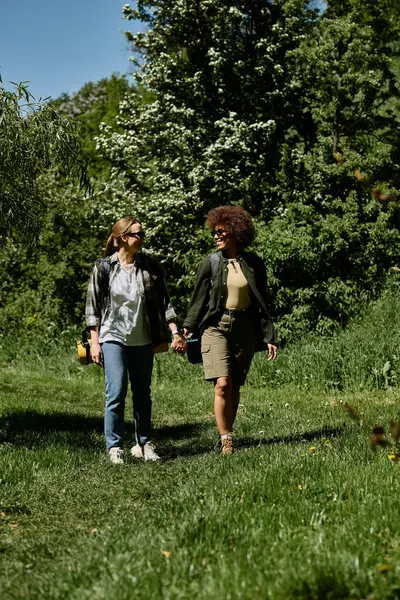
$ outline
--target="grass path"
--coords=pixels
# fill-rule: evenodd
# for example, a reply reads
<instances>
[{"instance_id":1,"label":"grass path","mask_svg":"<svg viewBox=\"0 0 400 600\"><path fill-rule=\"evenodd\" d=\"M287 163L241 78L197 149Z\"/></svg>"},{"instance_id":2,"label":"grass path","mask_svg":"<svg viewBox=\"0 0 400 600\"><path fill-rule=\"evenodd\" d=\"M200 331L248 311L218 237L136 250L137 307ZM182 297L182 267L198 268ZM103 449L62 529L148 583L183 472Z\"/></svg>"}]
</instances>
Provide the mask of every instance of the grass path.
<instances>
[{"instance_id":1,"label":"grass path","mask_svg":"<svg viewBox=\"0 0 400 600\"><path fill-rule=\"evenodd\" d=\"M2 599L150 600L263 598L284 599L379 599L400 598L400 464L390 461L387 454L397 450L392 444L373 453L368 440L371 425L399 417L399 389L374 394L332 395L316 390L245 388L237 424L237 452L231 457L220 457L214 448L217 438L212 414L211 387L203 382L198 369L180 363L172 369L161 361L157 366L153 384L155 441L164 461L152 465L131 461L119 468L108 463L102 433L103 397L102 373L94 368L82 369L6 368L0 369L0 531L0 595ZM127 445L132 442L131 411L126 410ZM359 412L352 421L343 407L347 401Z\"/></svg>"}]
</instances>

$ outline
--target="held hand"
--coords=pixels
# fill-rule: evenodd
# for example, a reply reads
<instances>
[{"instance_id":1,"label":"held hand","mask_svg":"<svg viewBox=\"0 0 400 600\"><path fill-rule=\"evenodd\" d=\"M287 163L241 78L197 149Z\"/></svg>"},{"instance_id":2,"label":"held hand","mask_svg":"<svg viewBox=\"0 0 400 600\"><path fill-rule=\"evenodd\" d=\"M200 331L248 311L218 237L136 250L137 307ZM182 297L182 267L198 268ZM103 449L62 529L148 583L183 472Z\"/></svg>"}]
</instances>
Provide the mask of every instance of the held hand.
<instances>
[{"instance_id":1,"label":"held hand","mask_svg":"<svg viewBox=\"0 0 400 600\"><path fill-rule=\"evenodd\" d=\"M100 344L96 343L97 344L92 343L91 348L91 354L93 362L98 365L101 366L103 360L101 348Z\"/></svg>"},{"instance_id":2,"label":"held hand","mask_svg":"<svg viewBox=\"0 0 400 600\"><path fill-rule=\"evenodd\" d=\"M277 346L276 346L272 344L268 344L269 357L268 360L276 360L277 356Z\"/></svg>"},{"instance_id":3,"label":"held hand","mask_svg":"<svg viewBox=\"0 0 400 600\"><path fill-rule=\"evenodd\" d=\"M171 349L175 352L182 355L185 354L187 345L185 340L181 334L174 334L172 343L171 344Z\"/></svg>"},{"instance_id":4,"label":"held hand","mask_svg":"<svg viewBox=\"0 0 400 600\"><path fill-rule=\"evenodd\" d=\"M183 332L184 338L187 340L191 333L189 329L185 328L184 327Z\"/></svg>"}]
</instances>

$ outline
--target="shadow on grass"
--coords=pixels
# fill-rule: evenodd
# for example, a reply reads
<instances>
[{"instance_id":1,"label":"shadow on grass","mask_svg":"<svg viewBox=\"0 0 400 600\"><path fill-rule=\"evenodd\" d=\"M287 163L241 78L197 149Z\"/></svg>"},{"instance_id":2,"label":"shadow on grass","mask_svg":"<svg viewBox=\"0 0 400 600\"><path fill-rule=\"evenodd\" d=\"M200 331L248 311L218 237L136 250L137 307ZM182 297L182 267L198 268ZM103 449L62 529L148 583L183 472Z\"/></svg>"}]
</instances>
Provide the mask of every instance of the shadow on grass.
<instances>
[{"instance_id":1,"label":"shadow on grass","mask_svg":"<svg viewBox=\"0 0 400 600\"><path fill-rule=\"evenodd\" d=\"M319 429L306 432L293 434L286 436L280 436L269 438L238 437L235 441L235 447L238 451L250 448L254 448L264 446L282 444L294 444L319 439L325 437L337 437L343 434L346 428L345 424L334 427L323 427ZM203 454L220 451L219 440L216 440L215 444L209 443L206 445L204 440L198 438L194 440L189 444L175 448L169 448L167 459L173 459Z\"/></svg>"},{"instance_id":2,"label":"shadow on grass","mask_svg":"<svg viewBox=\"0 0 400 600\"><path fill-rule=\"evenodd\" d=\"M104 450L103 423L103 417L91 417L78 414L58 413L42 413L34 411L18 411L4 416L0 420L0 444L5 444L11 447L22 447L33 450L48 445L58 445L78 450ZM162 457L171 460L178 458L199 455L218 451L217 440L214 423L208 420L161 427L154 430L154 439L159 448ZM345 429L345 425L334 427L323 427L317 430L270 438L239 437L235 442L235 446L238 450L266 445L285 444L293 444L305 441L309 441L324 437L341 435ZM134 433L133 422L125 422L125 433L127 445L132 440Z\"/></svg>"},{"instance_id":3,"label":"shadow on grass","mask_svg":"<svg viewBox=\"0 0 400 600\"><path fill-rule=\"evenodd\" d=\"M0 444L6 444L12 447L24 447L28 449L34 449L51 444L71 447L75 449L104 449L104 439L103 434L104 426L102 417L91 417L78 414L58 413L42 413L35 411L19 411L14 413L10 413L0 418ZM191 438L198 434L199 430L204 427L203 423L188 423L181 425L160 427L154 430L154 439L161 443L165 440L175 440ZM125 421L125 435L128 443L134 437L134 427L132 422Z\"/></svg>"},{"instance_id":4,"label":"shadow on grass","mask_svg":"<svg viewBox=\"0 0 400 600\"><path fill-rule=\"evenodd\" d=\"M24 447L32 450L46 445L53 444L84 449L92 448L98 445L97 439L101 437L103 430L103 419L98 417L89 417L77 414L59 413L42 413L30 410L10 413L0 418L0 443L9 445L13 447Z\"/></svg>"},{"instance_id":5,"label":"shadow on grass","mask_svg":"<svg viewBox=\"0 0 400 600\"><path fill-rule=\"evenodd\" d=\"M301 433L297 433L286 436L279 436L271 438L261 438L257 439L250 437L239 438L235 444L235 447L240 448L247 448L265 445L286 444L290 444L299 443L307 441L308 442L325 437L336 437L343 434L346 428L345 424L333 427L325 426L319 429Z\"/></svg>"}]
</instances>

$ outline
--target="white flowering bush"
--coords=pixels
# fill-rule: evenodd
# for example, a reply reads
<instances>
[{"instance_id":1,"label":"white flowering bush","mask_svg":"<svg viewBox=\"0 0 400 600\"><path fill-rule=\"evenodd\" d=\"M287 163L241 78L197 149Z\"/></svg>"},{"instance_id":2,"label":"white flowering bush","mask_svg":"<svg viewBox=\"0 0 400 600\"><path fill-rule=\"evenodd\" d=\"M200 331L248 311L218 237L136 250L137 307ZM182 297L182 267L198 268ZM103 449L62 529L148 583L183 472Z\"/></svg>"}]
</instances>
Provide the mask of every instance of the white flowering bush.
<instances>
[{"instance_id":1,"label":"white flowering bush","mask_svg":"<svg viewBox=\"0 0 400 600\"><path fill-rule=\"evenodd\" d=\"M116 218L122 210L138 214L150 234L149 248L162 260L173 277L176 297L186 296L198 261L211 247L211 240L204 235L203 224L207 210L219 204L240 203L257 218L259 233L256 249L267 260L271 299L285 339L315 329L324 334L345 321L355 308L383 285L386 271L399 258L395 202L381 207L371 194L384 180L385 189L397 187L398 120L392 108L398 94L391 65L393 18L383 5L367 0L362 12L353 0L346 4L329 1L323 15L310 9L313 4L303 0L234 2L230 0L191 0L168 2L138 0L134 8L127 4L122 8L126 19L140 19L148 26L145 32L127 35L136 56L137 82L147 94L144 102L134 95L128 96L120 111L120 131L114 134L104 127L97 145L114 164L109 186Z\"/></svg>"},{"instance_id":2,"label":"white flowering bush","mask_svg":"<svg viewBox=\"0 0 400 600\"><path fill-rule=\"evenodd\" d=\"M122 131L115 133L105 126L97 140L98 148L114 165L108 188L114 196L112 211L117 219L123 212L136 213L149 233L149 249L163 261L178 287L175 291L181 297L193 275L197 261L210 247L203 229L206 213L216 205L238 202L255 214L273 215L276 199L269 193L279 161L277 149L283 137L287 120L291 120L290 82L287 76L293 50L298 46L316 14L305 10L309 2L301 0L285 2L239 2L207 0L169 2L138 1L133 9L128 3L123 8L125 19L141 19L147 26L146 33L128 34L139 67L135 81L145 92L144 101L131 93L121 106L119 121Z\"/></svg>"}]
</instances>

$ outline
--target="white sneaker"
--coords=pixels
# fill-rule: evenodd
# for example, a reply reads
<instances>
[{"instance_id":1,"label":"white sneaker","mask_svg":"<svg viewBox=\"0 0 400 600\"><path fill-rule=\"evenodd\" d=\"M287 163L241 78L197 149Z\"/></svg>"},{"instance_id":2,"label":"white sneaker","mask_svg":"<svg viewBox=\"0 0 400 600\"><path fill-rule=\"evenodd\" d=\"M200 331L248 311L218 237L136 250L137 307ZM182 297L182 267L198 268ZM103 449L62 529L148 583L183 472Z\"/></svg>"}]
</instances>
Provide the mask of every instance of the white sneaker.
<instances>
[{"instance_id":1,"label":"white sneaker","mask_svg":"<svg viewBox=\"0 0 400 600\"><path fill-rule=\"evenodd\" d=\"M123 449L119 447L113 447L108 451L110 460L113 464L122 464L124 463L123 458Z\"/></svg>"},{"instance_id":2,"label":"white sneaker","mask_svg":"<svg viewBox=\"0 0 400 600\"><path fill-rule=\"evenodd\" d=\"M151 442L147 442L143 447L144 460L147 461L157 461L161 459L161 457L155 452L155 448L153 444Z\"/></svg>"},{"instance_id":3,"label":"white sneaker","mask_svg":"<svg viewBox=\"0 0 400 600\"><path fill-rule=\"evenodd\" d=\"M134 458L139 459L145 458L144 457L143 450L143 446L137 443L136 445L131 448L131 454Z\"/></svg>"},{"instance_id":4,"label":"white sneaker","mask_svg":"<svg viewBox=\"0 0 400 600\"><path fill-rule=\"evenodd\" d=\"M156 461L162 459L155 451L155 447L151 442L147 442L147 443L143 445L137 444L131 448L131 453L133 457L139 459L143 458L146 461Z\"/></svg>"}]
</instances>

